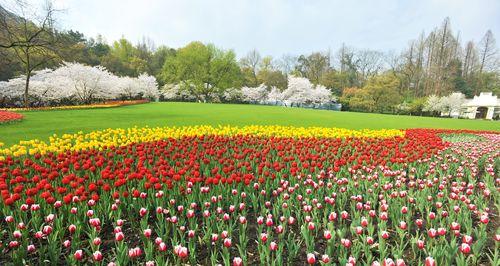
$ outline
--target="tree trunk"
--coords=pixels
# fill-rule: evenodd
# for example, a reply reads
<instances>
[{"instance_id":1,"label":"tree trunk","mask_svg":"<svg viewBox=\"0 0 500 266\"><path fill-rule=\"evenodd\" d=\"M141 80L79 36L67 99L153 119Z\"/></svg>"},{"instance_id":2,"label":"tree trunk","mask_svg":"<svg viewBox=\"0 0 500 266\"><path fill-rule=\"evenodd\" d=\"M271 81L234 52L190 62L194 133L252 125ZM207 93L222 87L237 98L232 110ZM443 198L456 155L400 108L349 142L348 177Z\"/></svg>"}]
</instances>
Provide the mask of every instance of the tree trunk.
<instances>
[{"instance_id":1,"label":"tree trunk","mask_svg":"<svg viewBox=\"0 0 500 266\"><path fill-rule=\"evenodd\" d=\"M25 108L29 108L29 84L31 76L31 74L29 71L26 76L25 88L24 95L24 104Z\"/></svg>"}]
</instances>

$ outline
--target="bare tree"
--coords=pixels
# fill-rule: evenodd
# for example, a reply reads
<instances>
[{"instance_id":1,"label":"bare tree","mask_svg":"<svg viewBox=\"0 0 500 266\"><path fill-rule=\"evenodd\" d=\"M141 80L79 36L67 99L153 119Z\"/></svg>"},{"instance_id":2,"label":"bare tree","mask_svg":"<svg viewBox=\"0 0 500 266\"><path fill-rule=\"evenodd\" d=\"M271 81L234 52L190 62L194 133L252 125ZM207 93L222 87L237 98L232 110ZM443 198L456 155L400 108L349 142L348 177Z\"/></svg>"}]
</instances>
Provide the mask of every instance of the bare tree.
<instances>
[{"instance_id":1,"label":"bare tree","mask_svg":"<svg viewBox=\"0 0 500 266\"><path fill-rule=\"evenodd\" d=\"M279 63L278 63L282 72L286 75L290 74L295 68L295 67L297 63L297 57L289 54L285 54L279 59Z\"/></svg>"},{"instance_id":2,"label":"bare tree","mask_svg":"<svg viewBox=\"0 0 500 266\"><path fill-rule=\"evenodd\" d=\"M378 51L370 50L361 50L356 53L356 57L355 61L357 66L357 70L359 71L359 81L362 86L367 79L379 73L383 68L384 63L383 58L383 53Z\"/></svg>"},{"instance_id":3,"label":"bare tree","mask_svg":"<svg viewBox=\"0 0 500 266\"><path fill-rule=\"evenodd\" d=\"M484 70L490 70L496 68L496 66L498 58L496 57L498 52L495 39L491 30L488 30L485 35L482 39L480 43L480 62L479 71L480 75Z\"/></svg>"},{"instance_id":4,"label":"bare tree","mask_svg":"<svg viewBox=\"0 0 500 266\"><path fill-rule=\"evenodd\" d=\"M21 63L26 80L24 95L24 103L25 107L29 107L29 89L30 79L34 71L43 67L50 61L58 57L55 46L57 42L57 33L54 27L54 13L56 12L51 2L47 1L40 15L30 9L33 8L21 0L17 0L11 10L4 9L0 10L0 48L5 49L9 49Z\"/></svg>"},{"instance_id":5,"label":"bare tree","mask_svg":"<svg viewBox=\"0 0 500 266\"><path fill-rule=\"evenodd\" d=\"M465 49L465 53L463 62L463 66L462 77L467 80L468 79L473 76L477 69L478 65L478 58L477 53L474 42L473 41L469 41L466 45Z\"/></svg>"},{"instance_id":6,"label":"bare tree","mask_svg":"<svg viewBox=\"0 0 500 266\"><path fill-rule=\"evenodd\" d=\"M259 52L255 49L249 52L248 52L246 56L240 59L240 65L244 68L246 68L250 70L252 74L253 80L253 84L251 85L255 86L258 85L258 80L257 76L258 68L262 60L262 58Z\"/></svg>"}]
</instances>

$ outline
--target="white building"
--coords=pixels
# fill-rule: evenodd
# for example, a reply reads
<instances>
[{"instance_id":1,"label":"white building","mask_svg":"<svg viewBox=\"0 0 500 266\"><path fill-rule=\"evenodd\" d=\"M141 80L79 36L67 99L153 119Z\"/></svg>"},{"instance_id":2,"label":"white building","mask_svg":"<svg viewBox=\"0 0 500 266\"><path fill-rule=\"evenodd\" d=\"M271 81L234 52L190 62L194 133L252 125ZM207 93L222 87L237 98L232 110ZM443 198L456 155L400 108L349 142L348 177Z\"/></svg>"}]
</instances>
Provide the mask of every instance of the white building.
<instances>
[{"instance_id":1,"label":"white building","mask_svg":"<svg viewBox=\"0 0 500 266\"><path fill-rule=\"evenodd\" d=\"M461 117L472 119L487 119L491 120L494 119L498 119L500 115L500 99L496 96L491 93L493 92L481 92L479 96L474 96L474 98L466 100L462 106L460 114Z\"/></svg>"}]
</instances>

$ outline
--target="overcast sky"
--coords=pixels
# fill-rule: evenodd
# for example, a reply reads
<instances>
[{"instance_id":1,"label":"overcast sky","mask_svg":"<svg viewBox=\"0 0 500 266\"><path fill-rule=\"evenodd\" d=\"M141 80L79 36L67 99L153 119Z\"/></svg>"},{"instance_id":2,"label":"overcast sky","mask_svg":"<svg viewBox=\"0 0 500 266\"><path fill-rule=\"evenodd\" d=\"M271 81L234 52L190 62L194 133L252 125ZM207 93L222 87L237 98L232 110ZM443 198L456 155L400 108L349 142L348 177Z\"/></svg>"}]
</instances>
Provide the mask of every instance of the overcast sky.
<instances>
[{"instance_id":1,"label":"overcast sky","mask_svg":"<svg viewBox=\"0 0 500 266\"><path fill-rule=\"evenodd\" d=\"M415 39L422 31L429 32L435 27L440 25L445 17L450 17L453 32L460 31L462 42L473 39L478 42L488 29L492 30L496 38L500 38L500 0L418 0L414 1L398 0L333 1L321 0L183 0L174 1L159 0L56 0L57 6L66 10L60 16L60 23L63 28L77 30L92 38L101 33L109 43L123 36L135 43L145 36L153 40L156 45L162 44L176 48L195 40L213 43L221 48L234 49L239 57L255 47L264 55L301 54L319 50L337 50L343 42L357 48L367 48L385 51L399 51L405 47L411 39Z\"/></svg>"}]
</instances>

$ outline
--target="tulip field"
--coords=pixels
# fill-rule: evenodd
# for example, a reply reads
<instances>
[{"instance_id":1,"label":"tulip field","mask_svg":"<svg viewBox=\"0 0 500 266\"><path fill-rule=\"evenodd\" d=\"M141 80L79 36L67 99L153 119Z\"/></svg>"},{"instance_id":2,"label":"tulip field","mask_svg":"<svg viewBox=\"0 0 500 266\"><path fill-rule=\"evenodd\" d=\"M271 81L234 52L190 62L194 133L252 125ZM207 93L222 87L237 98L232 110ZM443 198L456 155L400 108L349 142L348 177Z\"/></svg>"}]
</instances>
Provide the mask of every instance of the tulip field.
<instances>
[{"instance_id":1,"label":"tulip field","mask_svg":"<svg viewBox=\"0 0 500 266\"><path fill-rule=\"evenodd\" d=\"M321 127L255 126L218 126L142 127L100 130L53 136L48 141L34 140L0 148L0 265L317 265L500 265L500 196L500 132L491 131L423 129L400 129L356 130Z\"/></svg>"}]
</instances>

